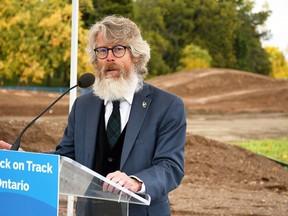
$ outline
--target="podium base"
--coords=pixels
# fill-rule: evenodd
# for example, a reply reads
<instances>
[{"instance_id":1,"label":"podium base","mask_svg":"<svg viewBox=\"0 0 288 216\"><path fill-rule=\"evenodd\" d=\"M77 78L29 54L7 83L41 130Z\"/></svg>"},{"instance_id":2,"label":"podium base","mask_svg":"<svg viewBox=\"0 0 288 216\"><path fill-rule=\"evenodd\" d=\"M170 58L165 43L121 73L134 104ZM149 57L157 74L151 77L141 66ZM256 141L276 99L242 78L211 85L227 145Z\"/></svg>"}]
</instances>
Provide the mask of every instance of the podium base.
<instances>
[{"instance_id":1,"label":"podium base","mask_svg":"<svg viewBox=\"0 0 288 216\"><path fill-rule=\"evenodd\" d=\"M112 201L94 199L70 196L60 195L59 200L59 216L93 216L97 215L102 216L129 216L129 203L120 203Z\"/></svg>"}]
</instances>

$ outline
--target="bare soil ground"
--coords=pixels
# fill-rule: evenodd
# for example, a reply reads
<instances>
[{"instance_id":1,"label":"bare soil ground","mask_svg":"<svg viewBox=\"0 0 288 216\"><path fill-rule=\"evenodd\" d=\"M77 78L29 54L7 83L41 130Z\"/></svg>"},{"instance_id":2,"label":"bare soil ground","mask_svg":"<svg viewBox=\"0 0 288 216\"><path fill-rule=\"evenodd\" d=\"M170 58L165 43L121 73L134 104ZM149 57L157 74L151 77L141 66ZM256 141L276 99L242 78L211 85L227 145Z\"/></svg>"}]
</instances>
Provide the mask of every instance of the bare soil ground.
<instances>
[{"instance_id":1,"label":"bare soil ground","mask_svg":"<svg viewBox=\"0 0 288 216\"><path fill-rule=\"evenodd\" d=\"M232 215L283 216L288 215L288 171L273 161L227 143L241 139L256 139L265 137L270 134L272 138L287 137L288 121L288 82L275 80L250 73L224 69L201 69L162 76L149 80L148 82L178 95L183 98L187 111L187 118L188 126L185 156L185 170L186 174L182 183L179 188L170 193L172 211L174 216L194 215L198 216L219 215L228 216ZM30 92L0 89L0 139L12 142L29 121L60 95L56 93ZM61 137L65 126L68 112L68 97L65 97L31 127L22 138L21 146L28 151L52 151ZM203 124L197 128L197 122Z\"/></svg>"}]
</instances>

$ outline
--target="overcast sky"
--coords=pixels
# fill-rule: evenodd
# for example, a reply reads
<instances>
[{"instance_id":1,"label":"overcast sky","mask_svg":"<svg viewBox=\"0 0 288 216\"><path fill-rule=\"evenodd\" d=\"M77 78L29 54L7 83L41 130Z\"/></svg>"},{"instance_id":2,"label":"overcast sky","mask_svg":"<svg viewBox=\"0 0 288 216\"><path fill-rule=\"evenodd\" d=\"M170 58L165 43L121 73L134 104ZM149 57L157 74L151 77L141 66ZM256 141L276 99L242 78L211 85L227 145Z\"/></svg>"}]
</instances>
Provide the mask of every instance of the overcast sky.
<instances>
[{"instance_id":1,"label":"overcast sky","mask_svg":"<svg viewBox=\"0 0 288 216\"><path fill-rule=\"evenodd\" d=\"M268 3L269 7L269 8L272 12L266 23L266 29L271 30L272 36L272 38L268 41L263 41L263 45L266 45L278 47L280 51L282 51L286 56L287 58L288 54L288 4L288 0L254 0L255 2L255 11L259 11L265 3Z\"/></svg>"}]
</instances>

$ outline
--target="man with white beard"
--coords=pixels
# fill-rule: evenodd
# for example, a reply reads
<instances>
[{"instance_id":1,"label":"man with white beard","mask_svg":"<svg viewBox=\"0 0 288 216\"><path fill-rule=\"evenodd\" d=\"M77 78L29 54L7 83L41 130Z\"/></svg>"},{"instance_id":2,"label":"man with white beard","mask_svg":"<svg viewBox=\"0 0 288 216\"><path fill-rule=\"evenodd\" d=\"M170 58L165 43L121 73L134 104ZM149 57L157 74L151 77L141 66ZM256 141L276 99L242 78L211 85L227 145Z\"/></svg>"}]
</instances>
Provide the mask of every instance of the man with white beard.
<instances>
[{"instance_id":1,"label":"man with white beard","mask_svg":"<svg viewBox=\"0 0 288 216\"><path fill-rule=\"evenodd\" d=\"M128 19L120 16L108 16L91 27L88 38L87 52L94 67L96 79L93 92L85 94L77 98L74 103L68 119L68 123L62 139L56 148L55 153L71 158L133 192L138 193L146 193L152 198L149 206L129 204L129 215L142 216L165 216L171 214L169 204L168 193L178 187L184 175L184 149L186 133L186 119L183 101L179 97L150 85L144 81L147 72L147 64L150 58L150 48L147 42L143 40L139 29L135 23ZM106 213L98 213L99 209L93 207L93 201L77 207L77 215L85 216L96 215L105 215ZM114 121L114 129L109 122L110 116L117 116ZM103 191L113 190L104 183ZM7 147L7 143L1 141L0 146ZM110 211L108 206L104 211ZM107 212L107 216L114 213ZM110 133L112 127L112 136Z\"/></svg>"}]
</instances>

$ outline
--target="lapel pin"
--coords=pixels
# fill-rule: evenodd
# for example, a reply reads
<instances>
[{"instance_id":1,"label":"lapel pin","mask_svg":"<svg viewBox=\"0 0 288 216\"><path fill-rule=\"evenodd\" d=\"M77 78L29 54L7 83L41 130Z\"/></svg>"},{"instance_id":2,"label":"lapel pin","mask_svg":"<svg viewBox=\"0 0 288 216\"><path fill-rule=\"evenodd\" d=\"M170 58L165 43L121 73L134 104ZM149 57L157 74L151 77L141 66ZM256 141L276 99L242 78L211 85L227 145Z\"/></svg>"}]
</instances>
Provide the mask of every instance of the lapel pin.
<instances>
[{"instance_id":1,"label":"lapel pin","mask_svg":"<svg viewBox=\"0 0 288 216\"><path fill-rule=\"evenodd\" d=\"M142 107L145 108L147 107L147 102L145 101L142 102Z\"/></svg>"}]
</instances>

